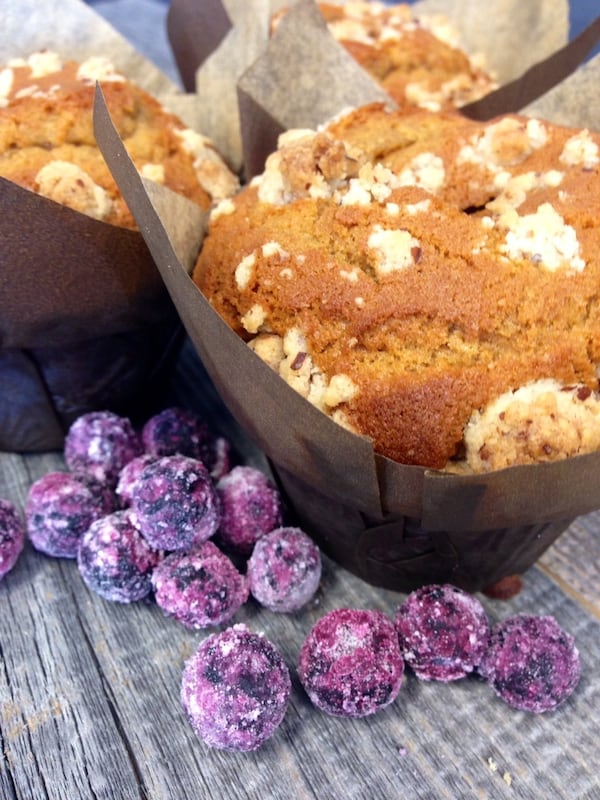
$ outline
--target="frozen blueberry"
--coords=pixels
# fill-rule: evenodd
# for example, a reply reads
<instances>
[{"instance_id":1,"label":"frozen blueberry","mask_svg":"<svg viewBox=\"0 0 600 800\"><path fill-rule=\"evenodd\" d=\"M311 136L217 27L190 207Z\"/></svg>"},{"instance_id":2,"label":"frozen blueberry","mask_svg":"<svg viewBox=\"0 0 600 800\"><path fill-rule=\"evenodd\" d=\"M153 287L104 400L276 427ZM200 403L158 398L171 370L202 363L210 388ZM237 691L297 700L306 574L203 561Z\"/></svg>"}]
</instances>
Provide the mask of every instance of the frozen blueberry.
<instances>
[{"instance_id":1,"label":"frozen blueberry","mask_svg":"<svg viewBox=\"0 0 600 800\"><path fill-rule=\"evenodd\" d=\"M247 555L251 553L255 544L263 535L280 526L282 521L280 496L275 486L262 471L253 467L240 465L233 468L217 482L217 490L221 503L221 521L219 531L219 539L226 548Z\"/></svg>"},{"instance_id":2,"label":"frozen blueberry","mask_svg":"<svg viewBox=\"0 0 600 800\"><path fill-rule=\"evenodd\" d=\"M210 538L217 530L220 519L219 502L213 482L204 464L199 460L180 455L163 456L144 467L132 490L131 503L132 521L155 550L186 551Z\"/></svg>"},{"instance_id":3,"label":"frozen blueberry","mask_svg":"<svg viewBox=\"0 0 600 800\"><path fill-rule=\"evenodd\" d=\"M115 510L115 494L105 486L85 476L78 476L64 472L51 472L36 480L30 488L25 509L26 525L29 538L36 549L50 556L69 558L76 558L80 539L93 521Z\"/></svg>"},{"instance_id":4,"label":"frozen blueberry","mask_svg":"<svg viewBox=\"0 0 600 800\"><path fill-rule=\"evenodd\" d=\"M180 454L201 460L207 467L213 479L217 480L230 469L231 446L228 440L213 433L207 423L196 413L190 410L178 407L169 407L150 418L144 425L141 435L145 452L159 456Z\"/></svg>"},{"instance_id":5,"label":"frozen blueberry","mask_svg":"<svg viewBox=\"0 0 600 800\"><path fill-rule=\"evenodd\" d=\"M448 584L423 586L410 593L398 609L395 621L403 658L419 678L426 680L451 681L459 679L472 672L481 662L489 642L489 622L482 604L473 596L459 588Z\"/></svg>"},{"instance_id":6,"label":"frozen blueberry","mask_svg":"<svg viewBox=\"0 0 600 800\"><path fill-rule=\"evenodd\" d=\"M190 629L201 629L229 621L248 598L248 586L246 577L239 572L229 558L211 541L207 541L188 553L173 553L164 558L153 572L152 581L156 602L166 614L173 617Z\"/></svg>"},{"instance_id":7,"label":"frozen blueberry","mask_svg":"<svg viewBox=\"0 0 600 800\"><path fill-rule=\"evenodd\" d=\"M8 500L0 499L0 580L13 568L17 561L19 556L23 549L25 540L25 526L15 506Z\"/></svg>"},{"instance_id":8,"label":"frozen blueberry","mask_svg":"<svg viewBox=\"0 0 600 800\"><path fill-rule=\"evenodd\" d=\"M128 510L120 510L94 521L83 535L80 541L77 556L78 567L83 580L90 589L107 600L123 603L128 603L141 600L151 593L151 575L161 556L156 550L152 549L132 523Z\"/></svg>"},{"instance_id":9,"label":"frozen blueberry","mask_svg":"<svg viewBox=\"0 0 600 800\"><path fill-rule=\"evenodd\" d=\"M144 451L157 456L162 456L179 454L202 460L204 447L210 435L209 427L197 414L187 409L176 407L169 407L151 417L143 426L141 434Z\"/></svg>"},{"instance_id":10,"label":"frozen blueberry","mask_svg":"<svg viewBox=\"0 0 600 800\"><path fill-rule=\"evenodd\" d=\"M247 563L247 575L251 594L262 605L275 612L290 612L301 608L312 598L318 588L321 576L321 558L319 549L307 534L299 528L291 527L280 527L266 534L257 541L251 556Z\"/></svg>"},{"instance_id":11,"label":"frozen blueberry","mask_svg":"<svg viewBox=\"0 0 600 800\"><path fill-rule=\"evenodd\" d=\"M291 688L291 681L289 671L279 651L264 635L252 632L244 624L238 624L205 639L185 665L181 687L181 700L183 708L196 735L211 747L232 751L252 751L260 747L275 731L283 719L288 705Z\"/></svg>"},{"instance_id":12,"label":"frozen blueberry","mask_svg":"<svg viewBox=\"0 0 600 800\"><path fill-rule=\"evenodd\" d=\"M373 610L338 609L328 613L313 626L301 648L298 665L299 678L313 704L318 708L332 715L347 717L361 717L372 714L390 704L397 696L402 684L404 666L394 625L383 613Z\"/></svg>"},{"instance_id":13,"label":"frozen blueberry","mask_svg":"<svg viewBox=\"0 0 600 800\"><path fill-rule=\"evenodd\" d=\"M508 704L516 709L538 713L553 711L571 695L578 683L580 676L580 665L579 654L572 636L564 631L552 616L517 615L503 620L492 627L490 644L480 669L481 673L488 681L498 695Z\"/></svg>"},{"instance_id":14,"label":"frozen blueberry","mask_svg":"<svg viewBox=\"0 0 600 800\"><path fill-rule=\"evenodd\" d=\"M159 458L151 454L146 453L137 456L127 463L120 471L115 491L118 498L122 506L126 507L130 505L132 496L133 488L145 466L155 461Z\"/></svg>"},{"instance_id":15,"label":"frozen blueberry","mask_svg":"<svg viewBox=\"0 0 600 800\"><path fill-rule=\"evenodd\" d=\"M142 450L141 440L129 419L108 411L100 411L84 414L77 418L70 427L65 438L64 455L68 468L76 474L86 474L101 482L105 482L114 487L121 469L133 458L141 454Z\"/></svg>"}]
</instances>

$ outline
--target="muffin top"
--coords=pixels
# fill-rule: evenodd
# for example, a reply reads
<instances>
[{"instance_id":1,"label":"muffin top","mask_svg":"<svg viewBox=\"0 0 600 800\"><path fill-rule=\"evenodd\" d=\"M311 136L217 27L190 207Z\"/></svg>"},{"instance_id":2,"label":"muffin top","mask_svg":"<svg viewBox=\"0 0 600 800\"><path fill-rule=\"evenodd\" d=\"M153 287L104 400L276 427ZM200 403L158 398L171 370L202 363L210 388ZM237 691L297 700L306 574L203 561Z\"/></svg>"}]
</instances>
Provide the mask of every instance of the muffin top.
<instances>
[{"instance_id":1,"label":"muffin top","mask_svg":"<svg viewBox=\"0 0 600 800\"><path fill-rule=\"evenodd\" d=\"M598 290L600 275L600 135L511 114L482 124L454 112L405 114L374 104L354 110L316 131L289 131L281 137L279 149L269 157L264 173L234 197L216 206L193 278L221 316L295 389L341 424L372 439L376 451L399 462L437 468L495 469L508 464L554 459L600 447L600 436L576 436L569 445L552 440L545 424L534 448L511 448L528 440L529 415L521 410L510 432L511 446L503 451L501 425L508 401L521 387L542 386L525 394L525 409L532 397L543 419L549 409L547 392L566 393L554 406L560 432L565 397L595 408L589 419L596 419L600 333ZM484 410L504 395L490 424Z\"/></svg>"},{"instance_id":2,"label":"muffin top","mask_svg":"<svg viewBox=\"0 0 600 800\"><path fill-rule=\"evenodd\" d=\"M149 94L117 72L109 61L102 57L91 57L83 62L63 61L56 53L45 51L32 54L26 59L13 59L0 72L0 176L82 213L111 224L135 229L135 223L95 143L92 115L96 81L100 82L111 117L132 159L143 176L162 184L206 208L238 188L238 181L209 140L188 128Z\"/></svg>"},{"instance_id":3,"label":"muffin top","mask_svg":"<svg viewBox=\"0 0 600 800\"><path fill-rule=\"evenodd\" d=\"M380 2L361 2L357 1L340 4L322 2L318 4L331 34L388 94L403 108L418 107L435 111L456 108L476 100L498 87L494 77L485 67L483 55L469 55L461 45L458 32L447 18L442 15L416 16L409 3L387 4ZM276 28L288 9L284 8L275 14L272 27Z\"/></svg>"}]
</instances>

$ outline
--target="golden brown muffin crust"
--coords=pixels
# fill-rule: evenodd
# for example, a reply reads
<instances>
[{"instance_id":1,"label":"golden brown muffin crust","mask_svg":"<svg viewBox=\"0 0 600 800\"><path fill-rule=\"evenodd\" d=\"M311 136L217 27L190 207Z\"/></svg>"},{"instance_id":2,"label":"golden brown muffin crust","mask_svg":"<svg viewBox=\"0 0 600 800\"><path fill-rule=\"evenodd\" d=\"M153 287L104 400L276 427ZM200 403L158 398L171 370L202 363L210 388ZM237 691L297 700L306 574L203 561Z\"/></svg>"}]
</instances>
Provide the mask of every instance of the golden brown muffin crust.
<instances>
[{"instance_id":1,"label":"golden brown muffin crust","mask_svg":"<svg viewBox=\"0 0 600 800\"><path fill-rule=\"evenodd\" d=\"M92 75L77 75L81 65L71 61L51 60L52 54L45 54L49 62L45 69L35 70L35 60L7 66L3 72L11 78L10 90L4 93L0 107L0 175L20 185L115 225L134 228L135 224L95 142L92 117L95 83ZM104 64L99 76L104 96L115 125L135 165L174 191L184 195L204 208L208 208L214 200L210 185L200 182L194 153L184 147L181 133L187 130L179 119L166 111L158 101L133 83L114 73L110 65ZM226 185L233 191L237 188L237 179L220 159L215 149L205 140L207 154L214 157ZM89 205L82 194L83 184L92 181L89 187ZM66 171L65 163L78 168L84 174Z\"/></svg>"},{"instance_id":2,"label":"golden brown muffin crust","mask_svg":"<svg viewBox=\"0 0 600 800\"><path fill-rule=\"evenodd\" d=\"M478 124L453 113L404 115L374 105L354 111L317 134L287 134L279 151L268 161L266 172L238 194L227 208L215 211L193 278L225 320L258 351L269 346L269 357L281 361L280 374L319 407L350 428L372 437L376 451L405 463L441 468L462 455L464 430L472 414L505 392L544 378L597 390L600 358L600 165L598 135L513 116Z\"/></svg>"}]
</instances>

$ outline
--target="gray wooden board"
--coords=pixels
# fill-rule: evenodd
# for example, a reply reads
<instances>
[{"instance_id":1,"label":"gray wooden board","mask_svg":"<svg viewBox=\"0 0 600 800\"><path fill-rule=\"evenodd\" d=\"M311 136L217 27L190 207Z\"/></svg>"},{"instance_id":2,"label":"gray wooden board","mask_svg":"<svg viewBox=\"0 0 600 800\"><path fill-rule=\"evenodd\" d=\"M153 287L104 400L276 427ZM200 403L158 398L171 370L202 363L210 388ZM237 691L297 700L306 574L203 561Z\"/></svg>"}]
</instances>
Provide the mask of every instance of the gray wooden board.
<instances>
[{"instance_id":1,"label":"gray wooden board","mask_svg":"<svg viewBox=\"0 0 600 800\"><path fill-rule=\"evenodd\" d=\"M273 614L249 602L235 619L267 634L281 649L294 677L290 710L275 735L257 753L228 753L210 749L195 737L179 706L179 687L183 663L207 632L189 632L150 603L112 604L87 591L74 562L46 558L28 546L14 570L0 582L0 741L2 745L0 796L3 800L78 800L102 798L153 800L272 798L319 800L393 798L574 798L600 797L597 773L600 735L600 606L585 584L598 584L600 515L590 515L574 525L524 578L524 590L509 602L483 599L492 620L520 612L553 615L576 639L582 658L582 679L573 697L553 715L532 715L511 710L480 680L468 679L450 684L420 682L409 673L395 703L373 717L358 720L336 719L312 708L293 671L302 641L312 624L326 611L343 606L379 609L392 616L403 595L374 588L326 560L323 581L315 601L296 615ZM30 482L48 470L64 467L60 454L24 456L0 453L0 495L23 507ZM198 377L189 353L175 383L198 398ZM260 464L260 456L245 442L242 450ZM224 414L218 419L232 432L236 427ZM568 560L572 543L576 568ZM210 387L201 393L206 403Z\"/></svg>"}]
</instances>

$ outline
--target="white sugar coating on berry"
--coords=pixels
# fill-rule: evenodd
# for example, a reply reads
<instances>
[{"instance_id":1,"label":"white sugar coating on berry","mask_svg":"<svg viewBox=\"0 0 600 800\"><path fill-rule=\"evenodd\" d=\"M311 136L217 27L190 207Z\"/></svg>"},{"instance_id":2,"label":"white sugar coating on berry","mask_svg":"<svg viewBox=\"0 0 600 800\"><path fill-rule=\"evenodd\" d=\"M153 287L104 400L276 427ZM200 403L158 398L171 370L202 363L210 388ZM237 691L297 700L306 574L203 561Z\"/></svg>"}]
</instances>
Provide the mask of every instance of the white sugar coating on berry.
<instances>
[{"instance_id":1,"label":"white sugar coating on berry","mask_svg":"<svg viewBox=\"0 0 600 800\"><path fill-rule=\"evenodd\" d=\"M564 630L553 616L516 615L503 620L492 627L489 647L485 655L480 671L495 691L507 704L516 709L537 713L542 713L555 710L573 693L580 679L580 662L579 653L573 637Z\"/></svg>"},{"instance_id":2,"label":"white sugar coating on berry","mask_svg":"<svg viewBox=\"0 0 600 800\"><path fill-rule=\"evenodd\" d=\"M361 717L373 714L392 703L400 691L404 672L404 665L394 624L381 612L373 610L362 610L343 608L327 613L312 627L301 648L298 664L298 675L307 695L316 707L332 715L346 717Z\"/></svg>"},{"instance_id":3,"label":"white sugar coating on berry","mask_svg":"<svg viewBox=\"0 0 600 800\"><path fill-rule=\"evenodd\" d=\"M317 591L321 578L322 566L319 548L302 529L294 527L280 527L266 534L257 541L247 564L247 575L251 594L262 605L274 612L289 612L297 610L307 604Z\"/></svg>"},{"instance_id":4,"label":"white sugar coating on berry","mask_svg":"<svg viewBox=\"0 0 600 800\"><path fill-rule=\"evenodd\" d=\"M97 411L81 415L71 425L65 438L64 455L68 468L75 473L89 475L97 480L115 486L118 479L119 472L130 460L142 453L142 445L140 437L129 419L108 411Z\"/></svg>"},{"instance_id":5,"label":"white sugar coating on berry","mask_svg":"<svg viewBox=\"0 0 600 800\"><path fill-rule=\"evenodd\" d=\"M30 540L35 548L49 556L76 559L80 539L93 521L115 510L116 504L116 495L105 485L101 484L86 476L60 472L50 472L35 481L30 488L25 508L26 529Z\"/></svg>"},{"instance_id":6,"label":"white sugar coating on berry","mask_svg":"<svg viewBox=\"0 0 600 800\"><path fill-rule=\"evenodd\" d=\"M232 469L217 482L216 486L221 505L221 518L218 536L225 547L244 554L249 555L257 541L265 534L280 526L282 521L282 506L279 492L271 480L259 469L249 466L237 466Z\"/></svg>"},{"instance_id":7,"label":"white sugar coating on berry","mask_svg":"<svg viewBox=\"0 0 600 800\"><path fill-rule=\"evenodd\" d=\"M131 518L134 524L153 547L160 550L177 551L186 551L212 537L218 529L220 518L220 505L213 482L204 464L199 460L180 455L172 455L159 458L144 468L133 488L131 500Z\"/></svg>"},{"instance_id":8,"label":"white sugar coating on berry","mask_svg":"<svg viewBox=\"0 0 600 800\"><path fill-rule=\"evenodd\" d=\"M474 671L481 663L489 642L489 622L484 608L477 598L457 587L447 584L432 584L413 591L398 608L395 620L401 651L406 664L410 666L418 677L425 680L451 681L459 679Z\"/></svg>"},{"instance_id":9,"label":"white sugar coating on berry","mask_svg":"<svg viewBox=\"0 0 600 800\"><path fill-rule=\"evenodd\" d=\"M13 569L23 549L25 542L25 525L14 504L7 500L0 498L0 580Z\"/></svg>"},{"instance_id":10,"label":"white sugar coating on berry","mask_svg":"<svg viewBox=\"0 0 600 800\"><path fill-rule=\"evenodd\" d=\"M119 474L115 491L118 498L122 506L130 506L133 488L145 466L157 460L158 456L147 453L143 454L134 458L125 465L121 470Z\"/></svg>"},{"instance_id":11,"label":"white sugar coating on berry","mask_svg":"<svg viewBox=\"0 0 600 800\"><path fill-rule=\"evenodd\" d=\"M185 664L181 686L181 700L184 711L196 735L211 747L231 751L254 751L273 735L285 716L291 691L290 673L280 652L263 634L252 632L246 625L238 624L205 639Z\"/></svg>"},{"instance_id":12,"label":"white sugar coating on berry","mask_svg":"<svg viewBox=\"0 0 600 800\"><path fill-rule=\"evenodd\" d=\"M228 622L248 599L248 583L246 577L238 571L232 561L211 541L207 541L187 553L173 553L165 557L156 567L151 577L156 603L165 613L191 629L202 629Z\"/></svg>"},{"instance_id":13,"label":"white sugar coating on berry","mask_svg":"<svg viewBox=\"0 0 600 800\"><path fill-rule=\"evenodd\" d=\"M151 580L152 572L160 560L161 554L150 546L131 522L128 510L120 510L94 521L83 535L80 541L77 554L77 564L81 575L88 588L107 600L122 603L131 603L147 597L152 589Z\"/></svg>"}]
</instances>

